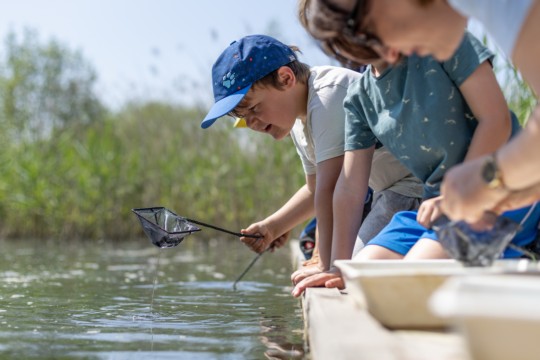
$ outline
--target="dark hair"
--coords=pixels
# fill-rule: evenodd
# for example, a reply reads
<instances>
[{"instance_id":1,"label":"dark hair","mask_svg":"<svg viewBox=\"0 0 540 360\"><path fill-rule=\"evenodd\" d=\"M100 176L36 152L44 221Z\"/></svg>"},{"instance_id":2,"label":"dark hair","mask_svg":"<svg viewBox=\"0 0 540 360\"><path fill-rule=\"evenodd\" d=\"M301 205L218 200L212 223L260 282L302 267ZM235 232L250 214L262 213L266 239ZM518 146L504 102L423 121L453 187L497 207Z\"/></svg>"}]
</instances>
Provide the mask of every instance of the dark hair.
<instances>
[{"instance_id":1,"label":"dark hair","mask_svg":"<svg viewBox=\"0 0 540 360\"><path fill-rule=\"evenodd\" d=\"M249 101L249 97L251 90L256 90L257 88L268 87L272 87L282 91L283 85L279 79L278 70L280 69L276 69L262 78L253 83L252 87L250 90L238 105L228 114L234 117L240 117L237 110L245 109L245 104ZM307 84L310 74L310 66L297 60L295 60L283 66L290 67L298 82L302 84ZM301 53L298 47L293 45L289 45L292 51Z\"/></svg>"},{"instance_id":2,"label":"dark hair","mask_svg":"<svg viewBox=\"0 0 540 360\"><path fill-rule=\"evenodd\" d=\"M311 36L319 41L321 47L324 52L340 61L343 65L353 68L370 63L374 61L380 60L380 56L370 47L360 45L351 40L350 37L343 35L350 12L340 8L332 4L327 0L298 0L298 17L302 25Z\"/></svg>"}]
</instances>

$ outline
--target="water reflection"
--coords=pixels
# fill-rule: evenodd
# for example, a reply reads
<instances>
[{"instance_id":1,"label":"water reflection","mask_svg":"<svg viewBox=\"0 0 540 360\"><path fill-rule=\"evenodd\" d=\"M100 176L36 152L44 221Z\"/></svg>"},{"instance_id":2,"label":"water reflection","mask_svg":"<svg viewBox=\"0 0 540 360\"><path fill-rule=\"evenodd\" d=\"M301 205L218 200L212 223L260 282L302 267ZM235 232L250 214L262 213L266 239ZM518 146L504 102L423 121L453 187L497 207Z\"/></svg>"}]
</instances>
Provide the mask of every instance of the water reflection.
<instances>
[{"instance_id":1,"label":"water reflection","mask_svg":"<svg viewBox=\"0 0 540 360\"><path fill-rule=\"evenodd\" d=\"M222 240L206 242L202 240L187 241L177 248L165 250L149 247L147 241L140 240L126 243L90 242L63 244L35 241L0 242L3 250L0 256L0 355L12 358L28 358L150 359L258 359L266 357L272 359L303 359L302 321L298 301L289 295L290 255L285 250L263 257L238 285L238 291L232 291L232 282L254 256L237 241ZM156 270L158 275L152 308L151 297Z\"/></svg>"}]
</instances>

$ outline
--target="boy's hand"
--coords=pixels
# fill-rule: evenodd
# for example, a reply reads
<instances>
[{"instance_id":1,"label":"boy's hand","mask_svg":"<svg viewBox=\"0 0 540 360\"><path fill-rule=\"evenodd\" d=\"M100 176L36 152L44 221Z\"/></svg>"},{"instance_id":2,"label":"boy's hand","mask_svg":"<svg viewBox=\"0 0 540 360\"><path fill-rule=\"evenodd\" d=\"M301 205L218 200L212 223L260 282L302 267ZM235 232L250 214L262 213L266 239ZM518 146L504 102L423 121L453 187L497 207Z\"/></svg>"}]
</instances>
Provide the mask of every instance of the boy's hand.
<instances>
[{"instance_id":1,"label":"boy's hand","mask_svg":"<svg viewBox=\"0 0 540 360\"><path fill-rule=\"evenodd\" d=\"M417 216L417 220L419 224L427 228L430 228L433 222L442 215L442 212L439 205L442 200L442 195L434 198L428 199L423 201L418 210Z\"/></svg>"},{"instance_id":2,"label":"boy's hand","mask_svg":"<svg viewBox=\"0 0 540 360\"><path fill-rule=\"evenodd\" d=\"M345 288L343 279L338 269L337 268L333 268L328 271L313 275L304 279L297 284L292 291L292 295L295 297L299 297L304 292L306 288L311 287L319 287L336 288L341 289Z\"/></svg>"},{"instance_id":3,"label":"boy's hand","mask_svg":"<svg viewBox=\"0 0 540 360\"><path fill-rule=\"evenodd\" d=\"M262 221L257 223L252 224L246 229L242 229L241 234L259 235L261 238L241 237L240 240L252 250L258 253L265 251L271 244L273 248L278 248L283 246L287 241L289 237L289 231L283 234L277 235Z\"/></svg>"},{"instance_id":4,"label":"boy's hand","mask_svg":"<svg viewBox=\"0 0 540 360\"><path fill-rule=\"evenodd\" d=\"M286 244L289 238L290 234L290 232L285 232L287 233L283 234L276 239L271 243L272 249L271 251L273 252L275 248L280 248Z\"/></svg>"},{"instance_id":5,"label":"boy's hand","mask_svg":"<svg viewBox=\"0 0 540 360\"><path fill-rule=\"evenodd\" d=\"M311 265L302 267L302 268L296 271L291 275L291 279L292 283L296 285L298 283L306 278L314 275L323 272L323 269L319 268L319 264L313 264Z\"/></svg>"}]
</instances>

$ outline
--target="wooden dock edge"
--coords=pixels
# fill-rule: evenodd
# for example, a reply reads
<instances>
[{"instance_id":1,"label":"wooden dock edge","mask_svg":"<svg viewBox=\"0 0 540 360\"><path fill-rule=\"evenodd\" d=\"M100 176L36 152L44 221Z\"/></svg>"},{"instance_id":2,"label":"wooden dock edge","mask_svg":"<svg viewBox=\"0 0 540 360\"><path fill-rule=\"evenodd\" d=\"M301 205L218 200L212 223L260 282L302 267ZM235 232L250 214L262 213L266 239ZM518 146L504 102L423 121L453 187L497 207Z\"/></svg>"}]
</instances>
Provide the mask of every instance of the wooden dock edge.
<instances>
[{"instance_id":1,"label":"wooden dock edge","mask_svg":"<svg viewBox=\"0 0 540 360\"><path fill-rule=\"evenodd\" d=\"M457 332L445 331L390 330L381 325L366 309L359 307L346 292L335 289L317 288L309 288L301 298L301 303L304 320L304 329L305 349L311 360L349 360L388 360L469 360L463 338ZM295 268L299 267L303 258L296 240L291 242L292 261Z\"/></svg>"}]
</instances>

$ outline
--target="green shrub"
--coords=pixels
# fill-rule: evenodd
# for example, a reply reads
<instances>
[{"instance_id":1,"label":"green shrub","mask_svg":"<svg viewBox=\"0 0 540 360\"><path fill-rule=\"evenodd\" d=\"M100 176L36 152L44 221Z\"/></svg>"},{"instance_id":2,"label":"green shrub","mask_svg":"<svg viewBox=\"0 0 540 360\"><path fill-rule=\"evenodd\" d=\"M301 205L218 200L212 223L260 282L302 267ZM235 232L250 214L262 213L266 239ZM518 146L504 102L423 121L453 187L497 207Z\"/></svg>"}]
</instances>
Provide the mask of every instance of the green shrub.
<instances>
[{"instance_id":1,"label":"green shrub","mask_svg":"<svg viewBox=\"0 0 540 360\"><path fill-rule=\"evenodd\" d=\"M0 158L5 171L0 176L1 213L5 214L1 232L7 237L126 238L141 234L140 228L130 210L135 207L166 206L184 216L236 230L262 218L278 208L303 182L301 167L292 143L288 139L278 142L247 130L234 129L230 120L219 120L210 130L199 129L200 114L193 110L177 108L167 104L150 103L141 105L132 105L106 120L89 125L71 126L56 132L49 139L14 143Z\"/></svg>"}]
</instances>

